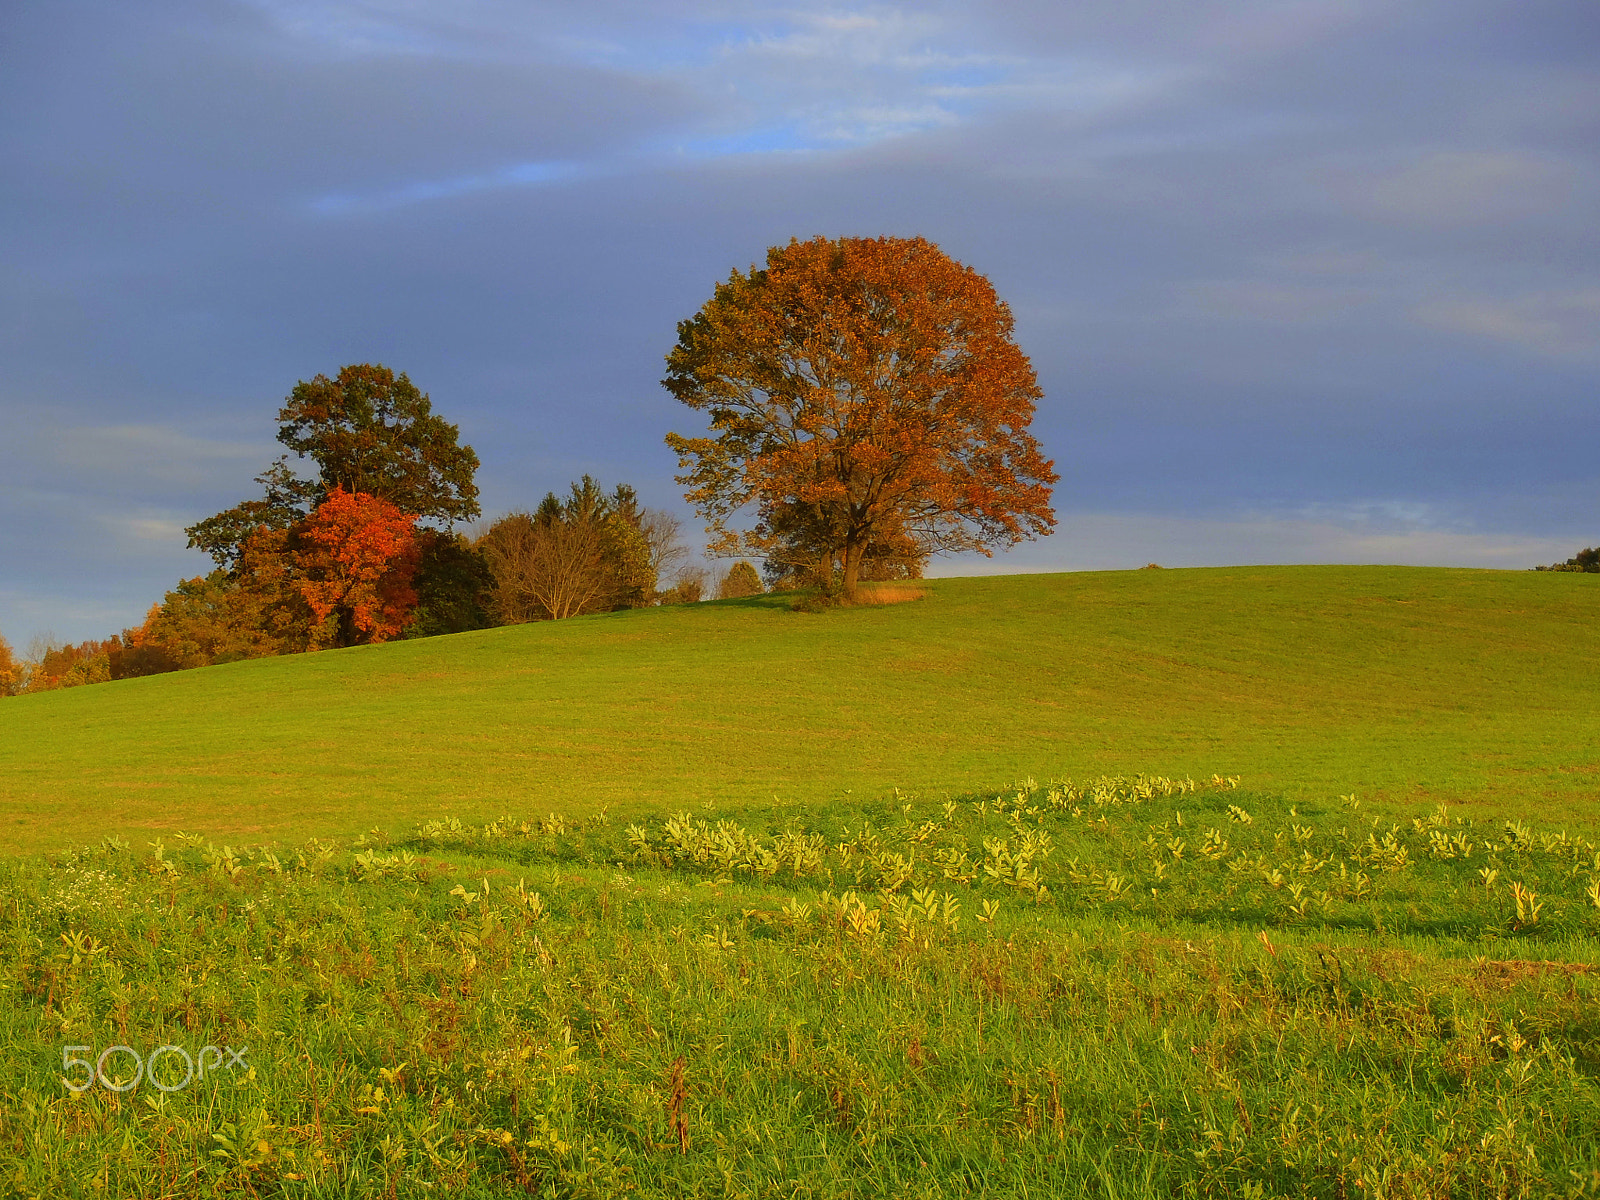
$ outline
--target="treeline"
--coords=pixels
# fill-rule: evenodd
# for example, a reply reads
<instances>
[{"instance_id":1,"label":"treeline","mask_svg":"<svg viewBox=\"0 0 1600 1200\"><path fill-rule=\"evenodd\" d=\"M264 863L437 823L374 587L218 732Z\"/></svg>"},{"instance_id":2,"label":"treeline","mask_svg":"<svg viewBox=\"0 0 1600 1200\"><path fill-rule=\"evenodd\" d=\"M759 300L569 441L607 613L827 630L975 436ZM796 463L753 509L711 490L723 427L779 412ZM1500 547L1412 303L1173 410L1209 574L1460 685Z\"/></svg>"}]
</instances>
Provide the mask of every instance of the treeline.
<instances>
[{"instance_id":1,"label":"treeline","mask_svg":"<svg viewBox=\"0 0 1600 1200\"><path fill-rule=\"evenodd\" d=\"M708 588L705 573L690 566L676 517L641 507L633 488L621 483L608 492L587 475L562 497L550 492L535 510L510 513L468 535L454 527L478 519L477 456L407 378L378 365L360 364L297 385L278 414L280 443L318 468L313 479L298 476L284 455L256 480L263 492L188 528L189 545L206 551L217 565L209 574L182 581L151 608L143 623L112 638L69 646L44 645L23 660L0 638L0 695L49 690L253 658L435 635L628 608L699 601ZM754 569L741 562L716 585L721 595L745 595L763 589Z\"/></svg>"},{"instance_id":2,"label":"treeline","mask_svg":"<svg viewBox=\"0 0 1600 1200\"><path fill-rule=\"evenodd\" d=\"M19 658L4 637L0 635L0 697L107 681L113 677L111 661L123 651L123 639L113 638L102 641L88 640L76 645L41 644L29 657Z\"/></svg>"},{"instance_id":3,"label":"treeline","mask_svg":"<svg viewBox=\"0 0 1600 1200\"><path fill-rule=\"evenodd\" d=\"M1562 563L1534 567L1536 571L1600 573L1600 547L1582 549L1573 557Z\"/></svg>"}]
</instances>

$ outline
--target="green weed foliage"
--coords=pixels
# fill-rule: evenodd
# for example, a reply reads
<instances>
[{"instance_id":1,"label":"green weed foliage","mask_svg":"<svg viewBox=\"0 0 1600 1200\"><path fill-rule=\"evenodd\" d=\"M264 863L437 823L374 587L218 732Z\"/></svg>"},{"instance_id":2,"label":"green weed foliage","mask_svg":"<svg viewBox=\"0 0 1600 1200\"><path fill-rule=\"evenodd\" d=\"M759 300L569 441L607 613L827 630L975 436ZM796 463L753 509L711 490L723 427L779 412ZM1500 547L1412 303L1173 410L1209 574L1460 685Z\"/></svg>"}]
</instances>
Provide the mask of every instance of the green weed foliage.
<instances>
[{"instance_id":1,"label":"green weed foliage","mask_svg":"<svg viewBox=\"0 0 1600 1200\"><path fill-rule=\"evenodd\" d=\"M1474 824L1439 808L1395 821L1348 795L1318 806L1240 788L1238 779L1020 783L998 794L832 804L813 821L705 810L629 826L595 816L428 821L405 836L239 848L186 836L139 851L115 840L65 855L0 863L0 1018L11 1068L0 1095L0 1182L19 1196L1296 1196L1355 1197L1580 1196L1600 1189L1600 848L1583 836L1507 820ZM160 1046L248 1053L184 1084L177 1054L148 1062ZM151 1068L133 1087L134 1060L119 1050L89 1087L63 1053L94 1061L110 1046L131 1047Z\"/></svg>"}]
</instances>

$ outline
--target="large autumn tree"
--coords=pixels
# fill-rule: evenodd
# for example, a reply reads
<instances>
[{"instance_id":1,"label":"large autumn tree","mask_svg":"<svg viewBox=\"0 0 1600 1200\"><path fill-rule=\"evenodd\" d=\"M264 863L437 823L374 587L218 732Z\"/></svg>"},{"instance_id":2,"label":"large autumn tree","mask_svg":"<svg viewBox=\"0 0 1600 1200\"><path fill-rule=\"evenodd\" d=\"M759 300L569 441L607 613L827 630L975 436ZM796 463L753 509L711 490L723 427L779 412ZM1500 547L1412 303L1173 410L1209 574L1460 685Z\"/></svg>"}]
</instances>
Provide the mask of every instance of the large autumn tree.
<instances>
[{"instance_id":1,"label":"large autumn tree","mask_svg":"<svg viewBox=\"0 0 1600 1200\"><path fill-rule=\"evenodd\" d=\"M1041 394L1030 362L1014 342L1012 315L985 278L924 239L883 237L798 240L769 250L765 267L733 272L695 316L681 323L663 384L679 401L710 416L708 437L667 436L685 473L677 477L707 523L713 554L760 554L778 572L801 565L823 584L853 598L865 557L893 553L913 559L933 553L991 549L1051 532L1050 486L1058 477L1028 429Z\"/></svg>"},{"instance_id":2,"label":"large autumn tree","mask_svg":"<svg viewBox=\"0 0 1600 1200\"><path fill-rule=\"evenodd\" d=\"M314 480L297 477L285 456L256 479L264 493L261 499L245 501L187 529L190 546L205 550L224 568L233 566L245 541L259 530L284 530L303 519L336 489L375 496L414 516L451 524L480 516L474 477L479 461L472 447L459 444L459 429L433 412L430 399L407 378L379 364L355 364L342 367L333 379L321 374L297 384L279 410L277 440L301 458L310 458L319 469Z\"/></svg>"},{"instance_id":3,"label":"large autumn tree","mask_svg":"<svg viewBox=\"0 0 1600 1200\"><path fill-rule=\"evenodd\" d=\"M398 633L396 598L409 598L403 623L408 636L481 628L491 622L486 606L492 582L484 559L450 525L478 517L477 455L459 440L459 429L434 413L430 399L405 376L379 364L353 364L296 385L278 412L278 441L318 468L310 480L295 474L286 455L257 478L263 493L188 528L189 544L210 554L224 573L214 587L192 587L195 596L179 596L167 628L177 630L175 660L189 662L202 644L226 647L221 653L279 652L299 647L388 639ZM363 596L323 609L324 601L365 573L386 598ZM379 546L392 550L392 564L381 569L369 556ZM329 537L355 538L348 551L338 550ZM432 520L445 529L417 525Z\"/></svg>"},{"instance_id":4,"label":"large autumn tree","mask_svg":"<svg viewBox=\"0 0 1600 1200\"><path fill-rule=\"evenodd\" d=\"M343 367L334 380L322 375L296 385L279 413L278 440L300 457L309 457L318 465L318 484L324 495L335 489L379 497L405 513L448 523L474 520L480 513L474 476L480 461L471 447L458 444L459 429L433 413L429 397L418 390L404 372L398 376L382 365L362 364Z\"/></svg>"}]
</instances>

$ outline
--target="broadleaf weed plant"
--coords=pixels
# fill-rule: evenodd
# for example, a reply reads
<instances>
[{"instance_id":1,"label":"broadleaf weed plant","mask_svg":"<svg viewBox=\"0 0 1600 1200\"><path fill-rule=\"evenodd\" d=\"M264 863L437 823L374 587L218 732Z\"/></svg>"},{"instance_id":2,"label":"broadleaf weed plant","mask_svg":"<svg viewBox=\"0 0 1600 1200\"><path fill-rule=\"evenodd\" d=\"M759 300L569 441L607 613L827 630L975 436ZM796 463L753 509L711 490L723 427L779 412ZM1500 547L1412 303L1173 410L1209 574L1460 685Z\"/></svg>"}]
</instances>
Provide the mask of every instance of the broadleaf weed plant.
<instances>
[{"instance_id":1,"label":"broadleaf weed plant","mask_svg":"<svg viewBox=\"0 0 1600 1200\"><path fill-rule=\"evenodd\" d=\"M1392 819L1355 797L1293 807L1221 774L1203 783L1157 777L1020 783L986 796L891 798L825 812L812 824L751 810L707 821L683 813L618 828L603 815L434 819L410 832L290 846L227 846L186 834L137 854L121 842L0 864L0 1017L12 1067L0 1095L0 1181L16 1196L543 1196L1112 1194L1310 1196L1567 1196L1599 1176L1600 849L1582 833L1514 822L1483 829L1442 809ZM101 1071L81 1093L63 1085L63 1056ZM182 1055L207 1067L185 1081Z\"/></svg>"}]
</instances>

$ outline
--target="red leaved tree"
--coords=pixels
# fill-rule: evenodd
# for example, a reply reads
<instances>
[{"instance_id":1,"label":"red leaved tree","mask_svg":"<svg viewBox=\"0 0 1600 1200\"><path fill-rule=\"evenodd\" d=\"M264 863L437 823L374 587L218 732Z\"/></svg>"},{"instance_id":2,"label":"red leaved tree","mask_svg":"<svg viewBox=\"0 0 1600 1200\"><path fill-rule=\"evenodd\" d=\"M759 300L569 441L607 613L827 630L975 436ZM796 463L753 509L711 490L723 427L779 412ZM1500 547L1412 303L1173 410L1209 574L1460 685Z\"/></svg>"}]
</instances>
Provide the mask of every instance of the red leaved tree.
<instances>
[{"instance_id":1,"label":"red leaved tree","mask_svg":"<svg viewBox=\"0 0 1600 1200\"><path fill-rule=\"evenodd\" d=\"M416 518L380 497L336 488L292 533L295 584L318 623L312 634L312 648L385 642L401 634L418 601L413 583L421 553L414 530Z\"/></svg>"},{"instance_id":2,"label":"red leaved tree","mask_svg":"<svg viewBox=\"0 0 1600 1200\"><path fill-rule=\"evenodd\" d=\"M761 554L775 575L798 566L851 599L866 556L889 554L914 559L934 553L1010 545L1051 531L1050 485L1059 478L1028 431L1040 393L1030 362L1012 340L1013 317L987 280L922 238L817 238L770 249L765 268L733 273L694 318L680 323L664 386L689 407L710 413L711 437L667 436L686 473L677 477L706 520L713 554ZM744 530L729 524L747 508L754 511Z\"/></svg>"}]
</instances>

